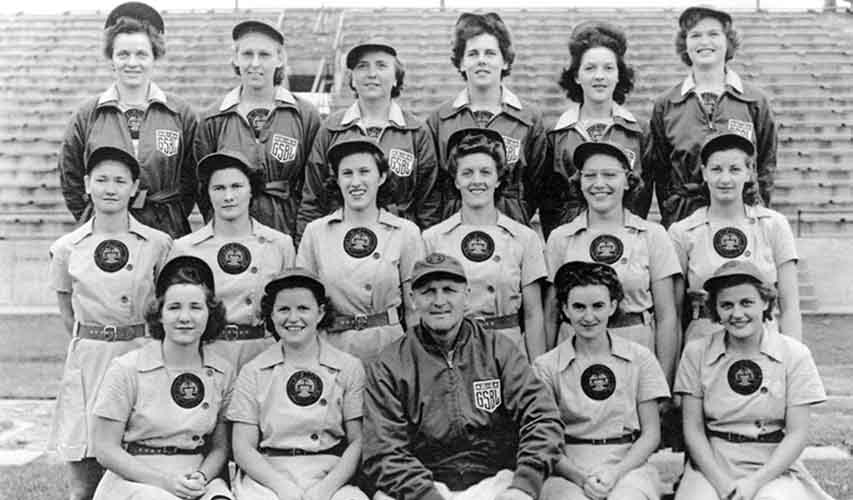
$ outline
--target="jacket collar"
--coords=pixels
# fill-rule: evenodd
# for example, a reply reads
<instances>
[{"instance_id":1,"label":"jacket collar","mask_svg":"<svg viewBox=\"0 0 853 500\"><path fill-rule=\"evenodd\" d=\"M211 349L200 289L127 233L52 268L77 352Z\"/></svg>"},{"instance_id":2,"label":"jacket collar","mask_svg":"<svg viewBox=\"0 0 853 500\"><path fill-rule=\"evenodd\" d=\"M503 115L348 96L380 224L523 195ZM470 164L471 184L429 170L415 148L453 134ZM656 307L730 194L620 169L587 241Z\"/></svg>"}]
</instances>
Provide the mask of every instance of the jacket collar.
<instances>
[{"instance_id":1,"label":"jacket collar","mask_svg":"<svg viewBox=\"0 0 853 500\"><path fill-rule=\"evenodd\" d=\"M588 229L588 214L587 210L584 210L570 222L566 226L566 235L571 236ZM623 209L624 227L640 231L646 231L649 226L647 221L635 215L626 209Z\"/></svg>"},{"instance_id":2,"label":"jacket collar","mask_svg":"<svg viewBox=\"0 0 853 500\"><path fill-rule=\"evenodd\" d=\"M379 210L378 222L383 225L396 228L400 227L399 219L392 215L391 213L384 209ZM331 224L334 223L339 223L343 221L343 208L338 208L328 216L327 223Z\"/></svg>"},{"instance_id":3,"label":"jacket collar","mask_svg":"<svg viewBox=\"0 0 853 500\"><path fill-rule=\"evenodd\" d=\"M226 111L234 107L240 103L240 97L241 87L236 87L227 93L221 102L219 109L220 113ZM276 86L274 98L276 106L277 107L285 105L295 106L296 100L292 93L283 87L281 86Z\"/></svg>"},{"instance_id":4,"label":"jacket collar","mask_svg":"<svg viewBox=\"0 0 853 500\"><path fill-rule=\"evenodd\" d=\"M509 115L528 126L533 122L524 108L519 98L505 86L501 85L501 104L502 112ZM463 89L452 102L449 107L446 106L442 107L439 113L441 119L447 119L455 115L468 108L470 103L469 93L467 89Z\"/></svg>"},{"instance_id":5,"label":"jacket collar","mask_svg":"<svg viewBox=\"0 0 853 500\"><path fill-rule=\"evenodd\" d=\"M684 227L688 230L692 230L709 223L708 222L708 207L704 206L694 211L690 216L683 220ZM758 221L759 219L772 217L773 212L762 206L745 205L745 215L748 220L753 221Z\"/></svg>"},{"instance_id":6,"label":"jacket collar","mask_svg":"<svg viewBox=\"0 0 853 500\"><path fill-rule=\"evenodd\" d=\"M129 232L145 240L148 240L151 233L151 228L144 225L135 219L132 215L128 215L129 220L128 231ZM93 229L94 217L92 217L83 224L77 231L76 238L72 241L75 245L85 238L93 234Z\"/></svg>"},{"instance_id":7,"label":"jacket collar","mask_svg":"<svg viewBox=\"0 0 853 500\"><path fill-rule=\"evenodd\" d=\"M391 100L388 116L388 121L398 127L402 128L406 128L406 121L401 108L395 100ZM346 110L341 119L340 124L342 126L351 125L360 122L361 118L361 114L358 101L356 101Z\"/></svg>"},{"instance_id":8,"label":"jacket collar","mask_svg":"<svg viewBox=\"0 0 853 500\"><path fill-rule=\"evenodd\" d=\"M161 347L163 341L152 341L140 348L137 360L137 371L144 372L152 371L165 366L163 360ZM230 369L229 363L217 354L207 345L202 345L203 363L203 367L213 369L224 374Z\"/></svg>"},{"instance_id":9,"label":"jacket collar","mask_svg":"<svg viewBox=\"0 0 853 500\"><path fill-rule=\"evenodd\" d=\"M571 102L566 111L560 116L553 130L559 130L572 127L578 123L580 119L580 114L581 104L576 102ZM637 120L629 110L620 104L613 102L612 115L615 123L632 128L638 128Z\"/></svg>"},{"instance_id":10,"label":"jacket collar","mask_svg":"<svg viewBox=\"0 0 853 500\"><path fill-rule=\"evenodd\" d=\"M283 348L284 350L283 342L281 340L258 355L253 362L258 364L260 369L269 369L285 362ZM319 345L319 350L318 361L320 365L336 370L341 370L343 366L339 355L323 336L318 334L317 338Z\"/></svg>"},{"instance_id":11,"label":"jacket collar","mask_svg":"<svg viewBox=\"0 0 853 500\"><path fill-rule=\"evenodd\" d=\"M725 68L725 86L727 91L734 91L734 95L744 99L744 86L741 78L733 69ZM679 93L671 97L671 102L683 102L692 93L696 85L692 73L689 73L681 84Z\"/></svg>"},{"instance_id":12,"label":"jacket collar","mask_svg":"<svg viewBox=\"0 0 853 500\"><path fill-rule=\"evenodd\" d=\"M762 338L760 342L759 349L761 353L778 362L783 362L783 343L782 334L777 331L770 329L765 325L763 329ZM715 363L726 354L725 329L714 333L708 342L709 344L705 357L705 361L707 365L711 365Z\"/></svg>"},{"instance_id":13,"label":"jacket collar","mask_svg":"<svg viewBox=\"0 0 853 500\"><path fill-rule=\"evenodd\" d=\"M169 102L165 93L152 81L149 83L147 99L148 103L159 103L174 112L175 110ZM119 98L117 87L114 83L102 93L98 98L97 107L108 106L118 106Z\"/></svg>"},{"instance_id":14,"label":"jacket collar","mask_svg":"<svg viewBox=\"0 0 853 500\"><path fill-rule=\"evenodd\" d=\"M610 341L610 350L612 355L626 361L630 362L634 359L634 355L630 347L629 341L617 336L613 335L608 331L608 337ZM558 369L561 371L566 370L576 358L576 353L573 343L574 336L562 342L558 347Z\"/></svg>"}]
</instances>

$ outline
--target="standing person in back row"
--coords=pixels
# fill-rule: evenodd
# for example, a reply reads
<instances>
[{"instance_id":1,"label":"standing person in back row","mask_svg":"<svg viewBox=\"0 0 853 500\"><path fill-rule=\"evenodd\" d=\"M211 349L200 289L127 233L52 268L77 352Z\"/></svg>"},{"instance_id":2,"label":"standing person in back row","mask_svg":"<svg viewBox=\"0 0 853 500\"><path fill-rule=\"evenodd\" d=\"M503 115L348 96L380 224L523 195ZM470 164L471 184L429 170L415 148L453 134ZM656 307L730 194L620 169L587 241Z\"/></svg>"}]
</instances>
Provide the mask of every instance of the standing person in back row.
<instances>
[{"instance_id":1,"label":"standing person in back row","mask_svg":"<svg viewBox=\"0 0 853 500\"><path fill-rule=\"evenodd\" d=\"M776 126L767 96L756 87L741 80L740 76L727 66L741 42L728 13L707 7L689 7L679 16L679 29L675 42L676 50L683 62L690 67L690 72L684 80L655 99L650 126L650 138L644 165L654 166L657 198L665 228L688 216L707 202L702 195L702 178L700 170L699 150L708 137L723 132L738 133L756 144L756 168L759 193L764 205L770 204L776 160L777 141Z\"/></svg>"},{"instance_id":2,"label":"standing person in back row","mask_svg":"<svg viewBox=\"0 0 853 500\"><path fill-rule=\"evenodd\" d=\"M240 86L232 90L220 101L202 115L195 143L197 159L224 149L241 152L254 166L262 171L265 182L261 191L252 201L251 215L261 223L285 233L293 235L296 229L296 215L301 195L305 164L320 123L320 117L313 105L288 91L284 85L286 58L283 35L277 28L257 19L239 22L232 30L234 45L232 64L240 80ZM206 221L212 217L212 208L201 202L200 209Z\"/></svg>"},{"instance_id":3,"label":"standing person in back row","mask_svg":"<svg viewBox=\"0 0 853 500\"><path fill-rule=\"evenodd\" d=\"M335 201L336 180L328 165L326 153L331 146L346 139L368 137L374 139L383 151L389 163L389 172L385 183L392 198L385 208L391 213L415 222L422 230L439 222L440 193L435 187L438 169L434 143L426 124L409 111L402 108L397 101L403 86L405 70L393 46L381 39L371 39L354 46L346 56L347 79L358 100L349 107L332 114L317 134L305 172L305 181L298 217L298 236L302 235L307 224L340 208Z\"/></svg>"},{"instance_id":4,"label":"standing person in back row","mask_svg":"<svg viewBox=\"0 0 853 500\"><path fill-rule=\"evenodd\" d=\"M160 89L151 79L155 63L165 55L164 23L160 13L142 2L128 2L118 6L108 15L104 28L104 56L110 61L115 82L100 95L88 100L74 113L63 138L58 163L63 194L68 208L79 224L89 220L93 212L93 202L88 195L84 182L86 158L95 150L104 146L115 147L132 153L140 165L139 188L130 204L130 211L139 222L163 231L176 238L191 232L187 218L195 202L195 161L191 147L197 124L196 115L185 101Z\"/></svg>"},{"instance_id":5,"label":"standing person in back row","mask_svg":"<svg viewBox=\"0 0 853 500\"><path fill-rule=\"evenodd\" d=\"M448 139L457 129L477 127L494 129L501 133L506 147L508 175L503 190L503 195L497 207L501 212L526 225L536 211L543 180L545 133L542 116L539 111L524 103L503 84L503 78L509 75L515 58L515 52L508 28L496 13L481 14L463 13L455 24L451 59L467 86L452 100L441 105L427 120L435 140L441 169L439 181L443 202L441 221L460 210L461 200L446 169L448 157Z\"/></svg>"}]
</instances>

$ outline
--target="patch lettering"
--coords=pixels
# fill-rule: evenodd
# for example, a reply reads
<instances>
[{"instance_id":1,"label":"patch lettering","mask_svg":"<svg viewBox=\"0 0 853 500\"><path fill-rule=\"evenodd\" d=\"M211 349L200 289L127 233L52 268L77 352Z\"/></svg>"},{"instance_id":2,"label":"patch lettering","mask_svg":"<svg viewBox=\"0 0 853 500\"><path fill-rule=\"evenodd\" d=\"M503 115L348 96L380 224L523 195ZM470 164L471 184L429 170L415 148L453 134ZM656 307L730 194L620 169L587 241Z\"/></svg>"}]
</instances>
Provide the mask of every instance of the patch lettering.
<instances>
[{"instance_id":1,"label":"patch lettering","mask_svg":"<svg viewBox=\"0 0 853 500\"><path fill-rule=\"evenodd\" d=\"M475 408L492 413L502 404L502 396L500 379L489 379L491 380L477 381L473 382Z\"/></svg>"},{"instance_id":2,"label":"patch lettering","mask_svg":"<svg viewBox=\"0 0 853 500\"><path fill-rule=\"evenodd\" d=\"M465 236L461 242L461 250L463 254L469 261L476 262L482 262L488 260L494 254L495 246L494 240L488 233L481 231L472 231Z\"/></svg>"},{"instance_id":3,"label":"patch lettering","mask_svg":"<svg viewBox=\"0 0 853 500\"><path fill-rule=\"evenodd\" d=\"M624 246L620 239L615 236L607 234L602 234L593 239L590 244L589 251L590 257L593 261L610 265L618 261L622 257L624 250Z\"/></svg>"},{"instance_id":4,"label":"patch lettering","mask_svg":"<svg viewBox=\"0 0 853 500\"><path fill-rule=\"evenodd\" d=\"M348 230L343 240L343 246L346 253L351 257L360 259L371 255L376 249L378 242L376 234L370 229L363 227L358 227Z\"/></svg>"},{"instance_id":5,"label":"patch lettering","mask_svg":"<svg viewBox=\"0 0 853 500\"><path fill-rule=\"evenodd\" d=\"M513 165L518 161L520 157L521 141L508 136L502 136L505 144L507 155L507 165Z\"/></svg>"},{"instance_id":6,"label":"patch lettering","mask_svg":"<svg viewBox=\"0 0 853 500\"><path fill-rule=\"evenodd\" d=\"M730 259L737 258L745 252L747 245L747 238L744 232L737 228L733 227L724 227L715 233L713 239L713 245L716 252L722 257Z\"/></svg>"},{"instance_id":7,"label":"patch lettering","mask_svg":"<svg viewBox=\"0 0 853 500\"><path fill-rule=\"evenodd\" d=\"M101 242L96 248L94 252L94 259L96 264L102 271L110 273L116 272L125 267L129 259L129 252L128 248L123 242L113 239L109 239Z\"/></svg>"},{"instance_id":8,"label":"patch lettering","mask_svg":"<svg viewBox=\"0 0 853 500\"><path fill-rule=\"evenodd\" d=\"M298 142L296 139L286 136L274 133L270 153L274 158L283 163L295 160L298 146Z\"/></svg>"},{"instance_id":9,"label":"patch lettering","mask_svg":"<svg viewBox=\"0 0 853 500\"><path fill-rule=\"evenodd\" d=\"M156 147L158 151L167 156L173 156L178 154L180 133L176 131L165 129L156 129Z\"/></svg>"},{"instance_id":10,"label":"patch lettering","mask_svg":"<svg viewBox=\"0 0 853 500\"><path fill-rule=\"evenodd\" d=\"M729 367L727 375L728 384L733 391L741 395L750 395L757 391L763 382L763 374L759 365L753 361L749 360L738 360Z\"/></svg>"},{"instance_id":11,"label":"patch lettering","mask_svg":"<svg viewBox=\"0 0 853 500\"><path fill-rule=\"evenodd\" d=\"M611 369L605 365L601 364L594 364L585 369L582 374L580 379L581 387L585 395L591 399L598 401L602 401L607 399L614 393L616 386L616 380L615 375Z\"/></svg>"},{"instance_id":12,"label":"patch lettering","mask_svg":"<svg viewBox=\"0 0 853 500\"><path fill-rule=\"evenodd\" d=\"M407 177L411 175L413 170L415 158L413 154L401 149L391 149L388 156L389 169L395 174L400 177Z\"/></svg>"},{"instance_id":13,"label":"patch lettering","mask_svg":"<svg viewBox=\"0 0 853 500\"><path fill-rule=\"evenodd\" d=\"M220 247L217 256L217 260L220 267L226 274L234 275L243 273L250 265L252 261L252 256L250 250L240 243L232 242Z\"/></svg>"},{"instance_id":14,"label":"patch lettering","mask_svg":"<svg viewBox=\"0 0 853 500\"><path fill-rule=\"evenodd\" d=\"M753 142L754 131L754 127L753 123L732 119L728 119L728 130L733 133L735 133L744 137Z\"/></svg>"},{"instance_id":15,"label":"patch lettering","mask_svg":"<svg viewBox=\"0 0 853 500\"><path fill-rule=\"evenodd\" d=\"M197 406L203 401L205 394L205 387L201 379L193 373L182 373L175 378L171 386L171 395L174 402L182 408L187 409L193 408Z\"/></svg>"},{"instance_id":16,"label":"patch lettering","mask_svg":"<svg viewBox=\"0 0 853 500\"><path fill-rule=\"evenodd\" d=\"M323 392L323 383L321 378L316 374L307 370L300 370L293 374L287 381L286 388L288 398L295 404L302 407L309 406L317 402L320 398Z\"/></svg>"}]
</instances>

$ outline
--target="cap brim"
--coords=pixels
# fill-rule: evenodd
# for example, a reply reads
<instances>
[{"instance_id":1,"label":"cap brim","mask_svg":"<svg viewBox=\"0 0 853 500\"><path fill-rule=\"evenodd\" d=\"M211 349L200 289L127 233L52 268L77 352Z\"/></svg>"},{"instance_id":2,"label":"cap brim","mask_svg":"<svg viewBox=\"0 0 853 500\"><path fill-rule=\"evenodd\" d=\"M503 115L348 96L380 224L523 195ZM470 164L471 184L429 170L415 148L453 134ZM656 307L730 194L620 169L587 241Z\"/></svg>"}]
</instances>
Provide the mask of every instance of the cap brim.
<instances>
[{"instance_id":1,"label":"cap brim","mask_svg":"<svg viewBox=\"0 0 853 500\"><path fill-rule=\"evenodd\" d=\"M264 34L277 41L278 43L283 45L285 40L283 35L280 30L265 22L256 20L248 20L238 23L232 30L232 40L235 41L247 34L252 32Z\"/></svg>"},{"instance_id":2,"label":"cap brim","mask_svg":"<svg viewBox=\"0 0 853 500\"><path fill-rule=\"evenodd\" d=\"M730 133L715 136L707 140L700 150L700 159L703 165L707 164L708 158L714 153L723 150L735 148L744 152L749 156L755 155L755 145L747 138L738 134Z\"/></svg>"},{"instance_id":3,"label":"cap brim","mask_svg":"<svg viewBox=\"0 0 853 500\"><path fill-rule=\"evenodd\" d=\"M467 283L467 278L460 274L445 270L433 270L425 273L415 278L412 282L412 288L414 289L424 285L426 281L431 281L441 279L450 279L450 280L462 283Z\"/></svg>"},{"instance_id":4,"label":"cap brim","mask_svg":"<svg viewBox=\"0 0 853 500\"><path fill-rule=\"evenodd\" d=\"M237 168L247 173L253 168L243 156L235 153L221 151L213 153L207 155L199 161L196 171L199 177L205 176L213 171L225 168Z\"/></svg>"},{"instance_id":5,"label":"cap brim","mask_svg":"<svg viewBox=\"0 0 853 500\"><path fill-rule=\"evenodd\" d=\"M174 258L167 262L157 277L155 288L156 297L162 297L166 291L167 281L180 269L188 267L196 270L199 274L201 282L210 289L211 293L215 293L215 283L212 271L208 265L202 260L196 257L187 255L183 255Z\"/></svg>"},{"instance_id":6,"label":"cap brim","mask_svg":"<svg viewBox=\"0 0 853 500\"><path fill-rule=\"evenodd\" d=\"M395 57L397 56L397 52L395 48L385 43L365 43L354 46L347 54L346 63L347 68L351 70L354 69L360 58L364 53L372 51L380 51L388 53Z\"/></svg>"},{"instance_id":7,"label":"cap brim","mask_svg":"<svg viewBox=\"0 0 853 500\"><path fill-rule=\"evenodd\" d=\"M622 149L612 144L605 142L585 142L576 147L572 157L573 163L579 170L589 158L597 154L602 154L617 158L627 170L631 170L631 161Z\"/></svg>"},{"instance_id":8,"label":"cap brim","mask_svg":"<svg viewBox=\"0 0 853 500\"><path fill-rule=\"evenodd\" d=\"M265 295L271 296L276 294L280 291L284 289L300 287L307 287L316 291L321 296L325 296L326 291L323 283L317 278L307 273L294 273L274 278L264 286L264 291Z\"/></svg>"},{"instance_id":9,"label":"cap brim","mask_svg":"<svg viewBox=\"0 0 853 500\"><path fill-rule=\"evenodd\" d=\"M368 152L384 156L382 149L373 140L358 138L360 139L346 140L334 144L327 150L327 160L330 165L337 165L343 158L352 154Z\"/></svg>"}]
</instances>

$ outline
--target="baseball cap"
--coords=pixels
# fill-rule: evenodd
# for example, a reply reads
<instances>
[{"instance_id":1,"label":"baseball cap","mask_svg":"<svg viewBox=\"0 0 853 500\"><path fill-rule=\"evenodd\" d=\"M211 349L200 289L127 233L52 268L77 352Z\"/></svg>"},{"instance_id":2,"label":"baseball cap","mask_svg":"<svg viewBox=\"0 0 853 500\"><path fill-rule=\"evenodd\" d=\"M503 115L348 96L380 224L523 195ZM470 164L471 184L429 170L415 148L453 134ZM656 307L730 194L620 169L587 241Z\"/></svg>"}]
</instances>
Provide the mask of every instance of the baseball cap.
<instances>
[{"instance_id":1,"label":"baseball cap","mask_svg":"<svg viewBox=\"0 0 853 500\"><path fill-rule=\"evenodd\" d=\"M422 285L429 279L448 278L467 283L467 277L461 263L454 257L441 253L434 252L428 255L422 260L417 261L414 265L412 275L412 287L416 288Z\"/></svg>"}]
</instances>

